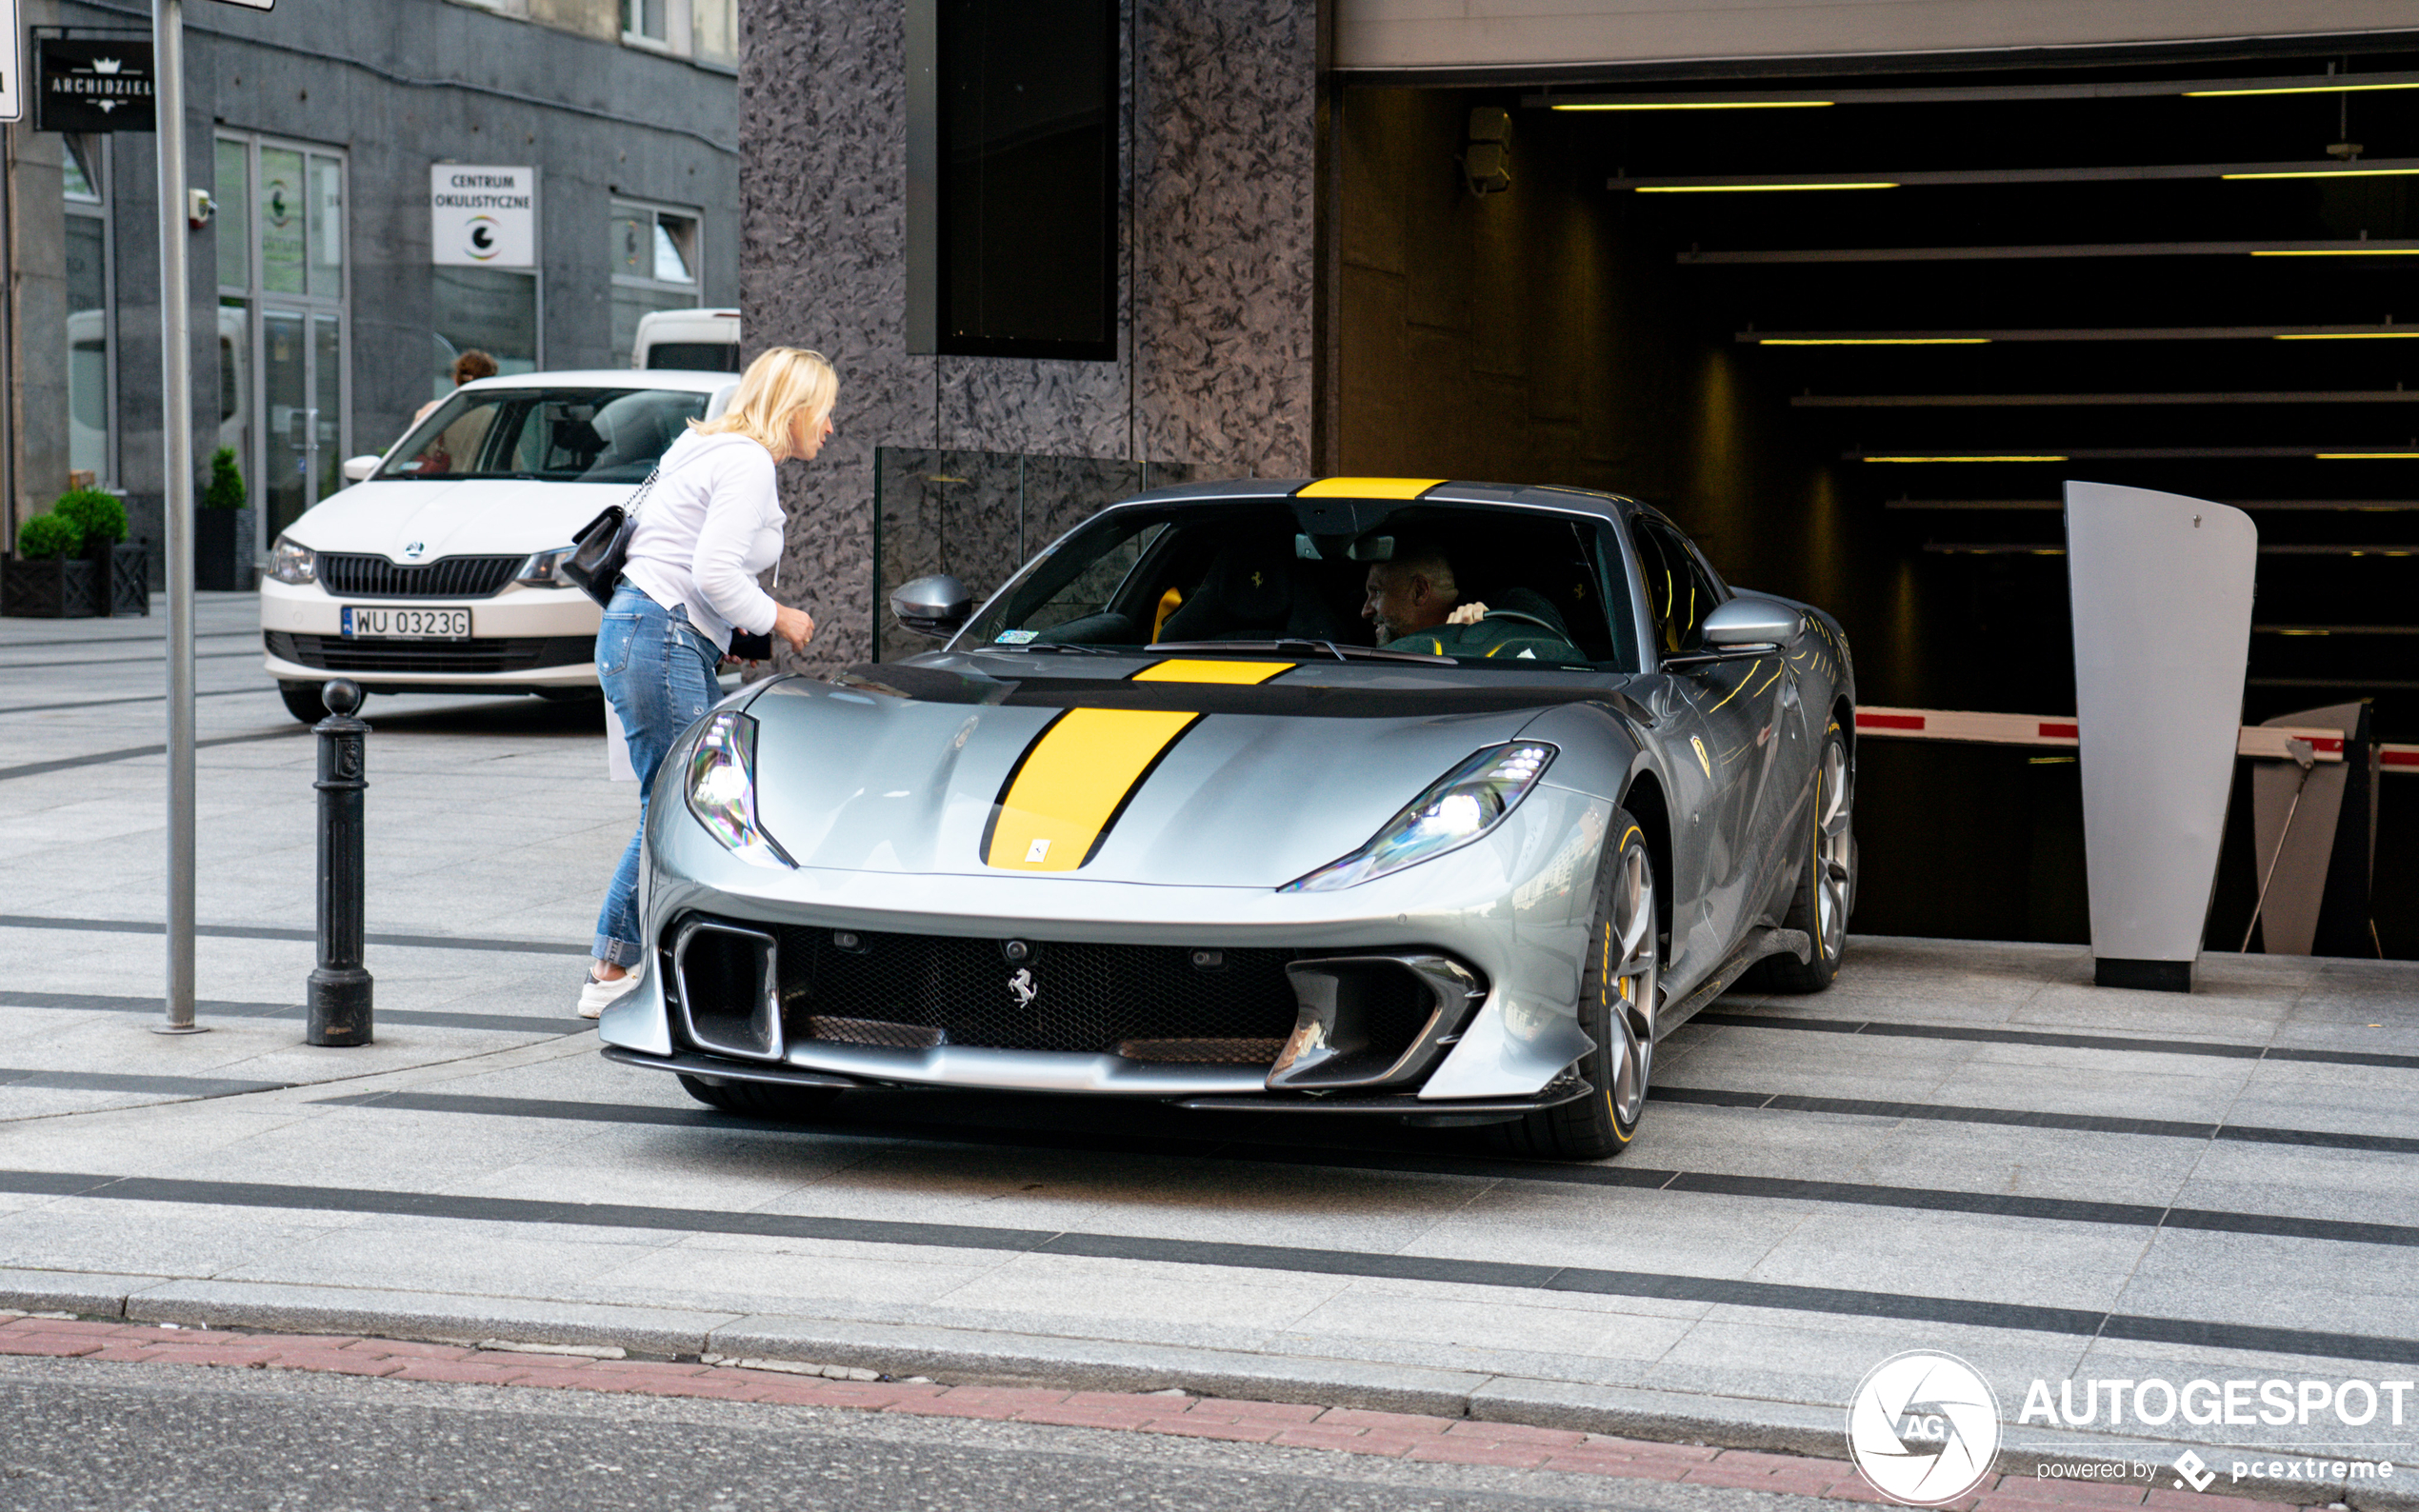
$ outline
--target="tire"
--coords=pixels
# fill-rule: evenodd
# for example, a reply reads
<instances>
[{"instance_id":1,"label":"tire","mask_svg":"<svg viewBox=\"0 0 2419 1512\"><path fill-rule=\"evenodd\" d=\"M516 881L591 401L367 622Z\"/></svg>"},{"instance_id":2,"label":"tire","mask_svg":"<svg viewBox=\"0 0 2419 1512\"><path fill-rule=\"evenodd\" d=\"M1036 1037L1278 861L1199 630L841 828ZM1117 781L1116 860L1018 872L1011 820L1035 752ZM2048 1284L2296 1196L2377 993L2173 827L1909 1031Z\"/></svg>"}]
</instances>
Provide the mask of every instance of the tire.
<instances>
[{"instance_id":1,"label":"tire","mask_svg":"<svg viewBox=\"0 0 2419 1512\"><path fill-rule=\"evenodd\" d=\"M307 725L314 725L328 717L329 711L322 700L320 685L307 683L281 681L278 686L281 698L292 717Z\"/></svg>"},{"instance_id":2,"label":"tire","mask_svg":"<svg viewBox=\"0 0 2419 1512\"><path fill-rule=\"evenodd\" d=\"M682 1073L677 1079L684 1089L696 1100L720 1110L743 1116L779 1121L801 1120L820 1114L837 1098L840 1088L798 1087L755 1083L727 1082L718 1084Z\"/></svg>"},{"instance_id":3,"label":"tire","mask_svg":"<svg viewBox=\"0 0 2419 1512\"><path fill-rule=\"evenodd\" d=\"M1818 993L1831 986L1844 953L1847 925L1854 905L1856 888L1856 848L1852 831L1853 772L1839 725L1834 721L1827 731L1816 771L1814 802L1806 832L1807 854L1783 926L1806 932L1814 948L1806 963L1785 954L1766 958L1749 972L1742 985L1754 989L1789 994Z\"/></svg>"},{"instance_id":4,"label":"tire","mask_svg":"<svg viewBox=\"0 0 2419 1512\"><path fill-rule=\"evenodd\" d=\"M1640 826L1624 809L1615 808L1609 827L1614 839L1598 869L1589 960L1581 974L1580 1022L1595 1046L1578 1064L1594 1090L1589 1097L1533 1112L1491 1131L1496 1145L1515 1154L1556 1160L1597 1161L1620 1154L1632 1141L1643 1114L1651 1073L1656 1012L1659 1008L1660 922L1657 918L1652 857Z\"/></svg>"}]
</instances>

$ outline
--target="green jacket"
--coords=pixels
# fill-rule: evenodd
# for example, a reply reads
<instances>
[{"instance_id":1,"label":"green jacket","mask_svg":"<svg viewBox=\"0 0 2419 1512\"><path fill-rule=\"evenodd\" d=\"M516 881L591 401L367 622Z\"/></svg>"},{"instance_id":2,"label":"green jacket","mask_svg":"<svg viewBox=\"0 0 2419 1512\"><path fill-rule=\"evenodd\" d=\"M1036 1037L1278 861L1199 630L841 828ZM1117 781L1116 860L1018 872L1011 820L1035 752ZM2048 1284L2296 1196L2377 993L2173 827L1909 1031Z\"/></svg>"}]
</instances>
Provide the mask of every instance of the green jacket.
<instances>
[{"instance_id":1,"label":"green jacket","mask_svg":"<svg viewBox=\"0 0 2419 1512\"><path fill-rule=\"evenodd\" d=\"M1534 660L1567 663L1586 660L1540 595L1514 589L1503 595L1502 607L1490 604L1484 618L1476 624L1442 626L1389 641L1384 648L1464 658Z\"/></svg>"}]
</instances>

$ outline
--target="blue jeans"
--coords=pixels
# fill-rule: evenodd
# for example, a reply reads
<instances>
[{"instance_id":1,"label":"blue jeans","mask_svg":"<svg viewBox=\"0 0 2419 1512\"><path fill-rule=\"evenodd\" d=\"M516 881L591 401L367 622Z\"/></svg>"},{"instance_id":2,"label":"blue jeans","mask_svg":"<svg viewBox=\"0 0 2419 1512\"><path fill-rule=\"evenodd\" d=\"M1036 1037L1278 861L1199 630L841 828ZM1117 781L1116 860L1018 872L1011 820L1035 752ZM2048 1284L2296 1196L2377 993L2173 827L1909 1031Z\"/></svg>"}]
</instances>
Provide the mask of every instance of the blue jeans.
<instances>
[{"instance_id":1,"label":"blue jeans","mask_svg":"<svg viewBox=\"0 0 2419 1512\"><path fill-rule=\"evenodd\" d=\"M633 968L645 959L636 895L648 801L663 761L679 738L722 694L715 674L723 653L689 624L684 610L664 608L627 582L618 587L602 619L596 652L600 684L621 725L639 785L640 823L610 881L598 920L592 956L601 962Z\"/></svg>"}]
</instances>

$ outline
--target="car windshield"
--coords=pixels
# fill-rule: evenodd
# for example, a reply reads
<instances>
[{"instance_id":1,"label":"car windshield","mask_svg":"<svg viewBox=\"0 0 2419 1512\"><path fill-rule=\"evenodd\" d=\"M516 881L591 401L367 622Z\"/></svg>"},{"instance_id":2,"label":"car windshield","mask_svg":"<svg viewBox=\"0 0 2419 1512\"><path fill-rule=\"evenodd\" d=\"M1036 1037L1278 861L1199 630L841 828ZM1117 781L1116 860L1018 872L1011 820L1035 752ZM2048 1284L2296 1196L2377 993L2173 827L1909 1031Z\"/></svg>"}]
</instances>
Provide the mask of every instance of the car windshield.
<instances>
[{"instance_id":1,"label":"car windshield","mask_svg":"<svg viewBox=\"0 0 2419 1512\"><path fill-rule=\"evenodd\" d=\"M702 418L710 396L694 389L487 388L456 391L412 431L373 476L400 480L507 478L591 483L635 483L643 481L690 419Z\"/></svg>"},{"instance_id":2,"label":"car windshield","mask_svg":"<svg viewBox=\"0 0 2419 1512\"><path fill-rule=\"evenodd\" d=\"M1029 564L959 635L957 648L1137 651L1151 646L1185 647L1189 654L1268 654L1279 641L1319 656L1447 663L1509 670L1634 671L1637 656L1622 561L1607 523L1587 515L1413 504L1394 510L1356 535L1307 535L1288 503L1122 508L1093 520Z\"/></svg>"}]
</instances>

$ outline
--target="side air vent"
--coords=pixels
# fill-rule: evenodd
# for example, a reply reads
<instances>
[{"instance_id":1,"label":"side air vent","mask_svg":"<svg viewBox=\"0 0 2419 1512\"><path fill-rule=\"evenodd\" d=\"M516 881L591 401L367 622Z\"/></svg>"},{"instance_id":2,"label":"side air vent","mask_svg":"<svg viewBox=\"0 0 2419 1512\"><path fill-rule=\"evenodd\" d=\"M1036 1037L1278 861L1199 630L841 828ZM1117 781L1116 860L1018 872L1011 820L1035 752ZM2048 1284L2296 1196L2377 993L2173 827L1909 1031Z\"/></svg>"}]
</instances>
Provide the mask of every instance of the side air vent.
<instances>
[{"instance_id":1,"label":"side air vent","mask_svg":"<svg viewBox=\"0 0 2419 1512\"><path fill-rule=\"evenodd\" d=\"M778 947L771 934L734 925L693 919L681 925L671 953L680 1013L690 1041L702 1050L737 1057L778 1061L785 1051L778 999Z\"/></svg>"}]
</instances>

